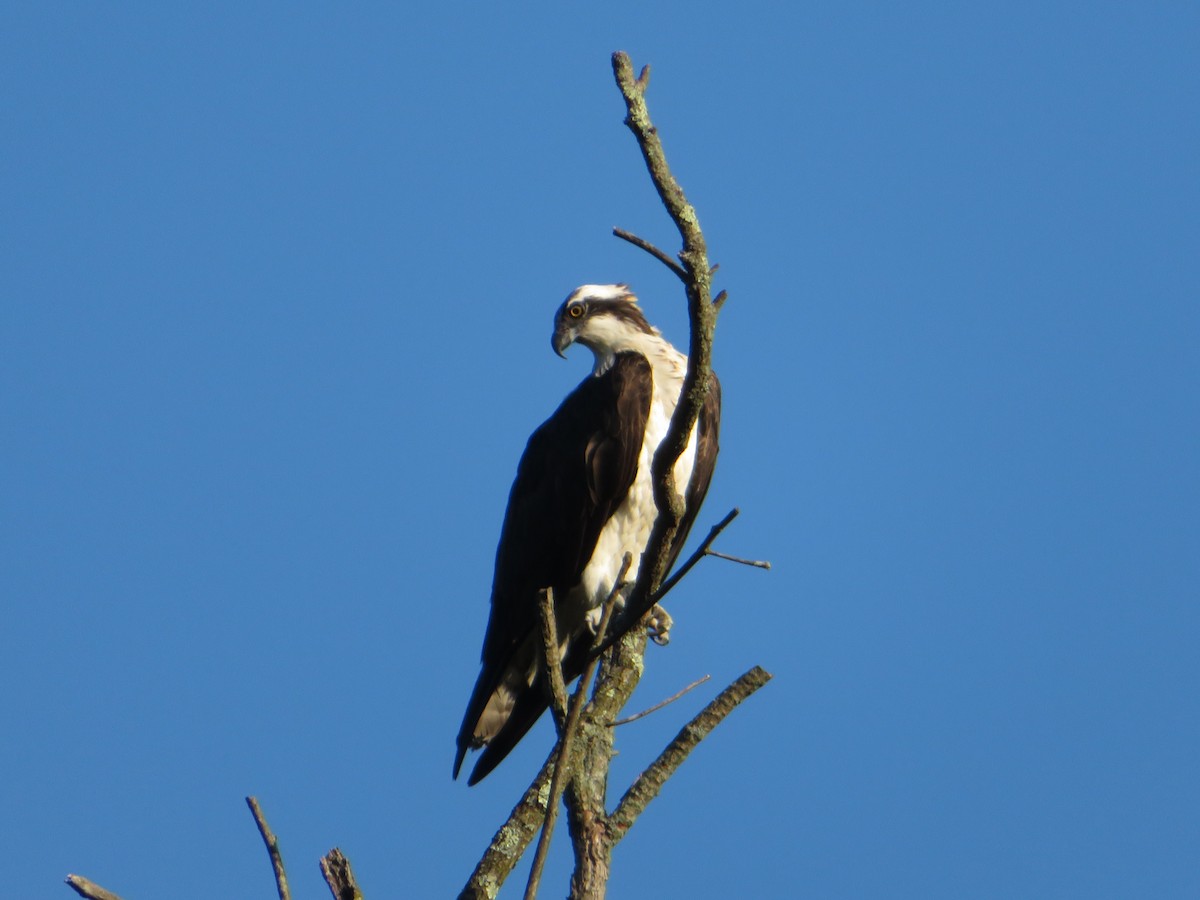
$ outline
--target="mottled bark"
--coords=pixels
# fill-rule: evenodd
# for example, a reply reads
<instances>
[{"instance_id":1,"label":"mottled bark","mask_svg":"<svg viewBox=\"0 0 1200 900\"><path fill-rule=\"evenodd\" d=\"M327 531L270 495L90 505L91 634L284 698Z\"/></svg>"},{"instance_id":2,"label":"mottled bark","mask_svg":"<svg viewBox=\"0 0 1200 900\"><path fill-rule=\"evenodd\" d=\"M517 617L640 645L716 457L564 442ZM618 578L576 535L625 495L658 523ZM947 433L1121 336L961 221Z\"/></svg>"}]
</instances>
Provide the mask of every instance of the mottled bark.
<instances>
[{"instance_id":1,"label":"mottled bark","mask_svg":"<svg viewBox=\"0 0 1200 900\"><path fill-rule=\"evenodd\" d=\"M349 861L339 848L335 848L320 860L320 867L324 878L335 900L364 900L354 876Z\"/></svg>"},{"instance_id":2,"label":"mottled bark","mask_svg":"<svg viewBox=\"0 0 1200 900\"><path fill-rule=\"evenodd\" d=\"M66 884L82 897L92 900L122 900L118 895L109 891L81 876L71 874L66 877Z\"/></svg>"}]
</instances>

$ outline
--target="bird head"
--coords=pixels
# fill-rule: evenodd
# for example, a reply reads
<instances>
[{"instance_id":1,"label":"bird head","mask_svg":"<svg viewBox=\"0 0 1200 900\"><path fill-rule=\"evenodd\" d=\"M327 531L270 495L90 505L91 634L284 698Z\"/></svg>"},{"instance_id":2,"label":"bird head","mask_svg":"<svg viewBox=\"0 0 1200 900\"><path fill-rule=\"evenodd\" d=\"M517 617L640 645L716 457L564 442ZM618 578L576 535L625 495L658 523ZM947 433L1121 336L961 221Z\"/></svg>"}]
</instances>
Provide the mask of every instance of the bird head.
<instances>
[{"instance_id":1,"label":"bird head","mask_svg":"<svg viewBox=\"0 0 1200 900\"><path fill-rule=\"evenodd\" d=\"M552 347L559 356L565 358L565 350L572 344L577 342L589 348L596 356L598 363L624 350L637 349L648 335L658 336L659 332L648 323L637 302L637 298L626 284L592 285L580 286L570 294L556 312L552 337Z\"/></svg>"}]
</instances>

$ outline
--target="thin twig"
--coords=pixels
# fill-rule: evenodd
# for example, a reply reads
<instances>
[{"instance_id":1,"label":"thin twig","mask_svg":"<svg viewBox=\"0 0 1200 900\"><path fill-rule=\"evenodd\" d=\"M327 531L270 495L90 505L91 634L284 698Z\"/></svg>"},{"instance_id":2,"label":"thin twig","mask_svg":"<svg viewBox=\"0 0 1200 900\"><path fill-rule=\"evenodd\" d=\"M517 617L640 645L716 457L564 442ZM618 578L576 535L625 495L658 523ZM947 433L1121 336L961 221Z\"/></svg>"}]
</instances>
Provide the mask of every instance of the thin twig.
<instances>
[{"instance_id":1,"label":"thin twig","mask_svg":"<svg viewBox=\"0 0 1200 900\"><path fill-rule=\"evenodd\" d=\"M653 595L653 602L657 603L687 575L690 571L709 551L710 546L725 528L740 514L740 510L735 507L727 515L711 528L708 535L697 549L659 588Z\"/></svg>"},{"instance_id":2,"label":"thin twig","mask_svg":"<svg viewBox=\"0 0 1200 900\"><path fill-rule=\"evenodd\" d=\"M640 237L618 227L613 227L613 234L618 237L638 247L657 259L670 269L678 277L686 283L687 275L682 266L661 249Z\"/></svg>"},{"instance_id":3,"label":"thin twig","mask_svg":"<svg viewBox=\"0 0 1200 900\"><path fill-rule=\"evenodd\" d=\"M749 566L770 570L772 565L769 561L761 560L753 560L731 555L710 549L707 549L706 555Z\"/></svg>"},{"instance_id":4,"label":"thin twig","mask_svg":"<svg viewBox=\"0 0 1200 900\"><path fill-rule=\"evenodd\" d=\"M578 682L561 735L547 802L546 813L525 893L525 900L535 900L557 815L557 807L565 786L572 744L587 693L587 687L595 671L598 655L592 655ZM593 649L602 644L614 611L622 584L632 564L632 554L627 552L624 556L622 565L607 599L593 645Z\"/></svg>"},{"instance_id":5,"label":"thin twig","mask_svg":"<svg viewBox=\"0 0 1200 900\"><path fill-rule=\"evenodd\" d=\"M562 669L560 652L557 637L558 633L554 603L553 589L548 587L539 592L540 617L542 630L544 658L550 696L549 700L557 731L561 734L565 725L567 705L567 693Z\"/></svg>"},{"instance_id":6,"label":"thin twig","mask_svg":"<svg viewBox=\"0 0 1200 900\"><path fill-rule=\"evenodd\" d=\"M666 781L680 766L694 747L710 733L740 703L768 682L772 676L760 667L756 666L731 684L683 728L657 759L640 775L621 799L609 819L609 834L614 844L623 838L638 816L657 795Z\"/></svg>"},{"instance_id":7,"label":"thin twig","mask_svg":"<svg viewBox=\"0 0 1200 900\"><path fill-rule=\"evenodd\" d=\"M609 727L621 726L647 716L661 709L685 695L700 685L710 680L711 676L707 674L683 688L675 694L647 709L635 714L610 723Z\"/></svg>"},{"instance_id":8,"label":"thin twig","mask_svg":"<svg viewBox=\"0 0 1200 900\"><path fill-rule=\"evenodd\" d=\"M122 900L118 895L105 889L81 876L69 874L65 880L66 884L87 900Z\"/></svg>"},{"instance_id":9,"label":"thin twig","mask_svg":"<svg viewBox=\"0 0 1200 900\"><path fill-rule=\"evenodd\" d=\"M279 900L290 900L290 894L285 869L276 836L271 832L257 799L252 796L247 796L246 801L252 813L261 836L268 851L274 872Z\"/></svg>"},{"instance_id":10,"label":"thin twig","mask_svg":"<svg viewBox=\"0 0 1200 900\"><path fill-rule=\"evenodd\" d=\"M652 594L651 601L636 619L632 619L628 601L624 613L627 621L636 622L668 593L704 556L708 548L716 538L739 514L740 510L735 506L724 518L714 525L700 546L683 565ZM595 658L606 652L629 628L619 628L590 654ZM644 553L642 565L645 565L646 556Z\"/></svg>"},{"instance_id":11,"label":"thin twig","mask_svg":"<svg viewBox=\"0 0 1200 900\"><path fill-rule=\"evenodd\" d=\"M334 848L320 860L320 867L324 878L335 900L363 900L363 896L358 886L349 862L340 849Z\"/></svg>"}]
</instances>

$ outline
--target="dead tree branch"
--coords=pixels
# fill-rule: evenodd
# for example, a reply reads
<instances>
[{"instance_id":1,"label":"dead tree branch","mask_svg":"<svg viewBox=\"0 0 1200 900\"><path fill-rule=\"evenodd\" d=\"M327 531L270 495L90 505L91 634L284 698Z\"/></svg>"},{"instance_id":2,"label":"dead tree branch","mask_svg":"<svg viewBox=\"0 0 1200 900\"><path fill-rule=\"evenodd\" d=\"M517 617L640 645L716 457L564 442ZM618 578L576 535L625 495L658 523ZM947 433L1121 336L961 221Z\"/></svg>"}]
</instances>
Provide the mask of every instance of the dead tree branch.
<instances>
[{"instance_id":1,"label":"dead tree branch","mask_svg":"<svg viewBox=\"0 0 1200 900\"><path fill-rule=\"evenodd\" d=\"M655 604L654 593L666 576L672 543L683 517L683 500L674 480L674 464L683 453L712 384L711 352L718 311L711 298L712 268L709 264L705 240L695 211L669 168L658 132L651 120L644 96L650 79L648 66L636 78L628 55L619 51L612 56L613 72L627 109L625 122L636 140L656 190L684 243L680 253L690 326L688 365L680 396L667 433L657 449L651 468L658 515L643 555L638 578L628 600L622 627L617 630L617 635L635 623ZM670 259L661 251L648 251L661 258Z\"/></svg>"},{"instance_id":2,"label":"dead tree branch","mask_svg":"<svg viewBox=\"0 0 1200 900\"><path fill-rule=\"evenodd\" d=\"M709 533L694 553L677 569L675 573L655 591L652 598L654 602L658 602L677 585L706 554L710 546L720 534L739 514L740 510L735 507L726 516L710 529Z\"/></svg>"},{"instance_id":3,"label":"dead tree branch","mask_svg":"<svg viewBox=\"0 0 1200 900\"><path fill-rule=\"evenodd\" d=\"M557 744L505 822L497 831L459 896L459 900L492 900L537 835L543 820L550 791L549 784L558 755ZM596 723L609 723L629 700L642 674L642 660L647 640L645 630L633 628L615 645L613 666L601 667L591 699L581 715L581 727L587 731Z\"/></svg>"},{"instance_id":4,"label":"dead tree branch","mask_svg":"<svg viewBox=\"0 0 1200 900\"><path fill-rule=\"evenodd\" d=\"M661 262L686 283L687 274L681 266L667 254L656 246L638 236L618 227L613 227L613 234L617 237L626 241L643 250Z\"/></svg>"},{"instance_id":5,"label":"dead tree branch","mask_svg":"<svg viewBox=\"0 0 1200 900\"><path fill-rule=\"evenodd\" d=\"M593 655L580 677L561 731L546 813L525 894L525 900L534 900L556 821L558 803L569 777L570 761L573 751L573 742L597 660ZM632 563L632 554L626 553L612 589L605 603L601 620L596 632L593 651L603 643L616 606L621 585ZM564 690L561 665L556 647L549 647L545 664L549 678L552 670L558 669L557 688ZM543 601L543 612L550 631L554 626L554 615L551 602ZM543 593L543 597L552 596L548 590Z\"/></svg>"},{"instance_id":6,"label":"dead tree branch","mask_svg":"<svg viewBox=\"0 0 1200 900\"><path fill-rule=\"evenodd\" d=\"M470 877L458 896L460 900L492 900L538 833L544 819L557 752L557 745L503 825L498 829Z\"/></svg>"},{"instance_id":7,"label":"dead tree branch","mask_svg":"<svg viewBox=\"0 0 1200 900\"><path fill-rule=\"evenodd\" d=\"M694 681L666 699L636 714L609 723L609 727L616 727L631 723L654 713L683 697L688 693L711 679L711 675L706 674L701 678Z\"/></svg>"},{"instance_id":8,"label":"dead tree branch","mask_svg":"<svg viewBox=\"0 0 1200 900\"><path fill-rule=\"evenodd\" d=\"M625 794L608 820L609 836L614 844L622 839L637 818L657 795L666 781L679 767L698 743L706 737L740 703L768 682L772 676L760 667L756 666L731 684L683 728L658 758L638 778Z\"/></svg>"},{"instance_id":9,"label":"dead tree branch","mask_svg":"<svg viewBox=\"0 0 1200 900\"><path fill-rule=\"evenodd\" d=\"M257 799L249 795L245 800L251 811L260 834L267 849L273 868L279 900L290 900L290 893L286 874L277 839L269 827Z\"/></svg>"},{"instance_id":10,"label":"dead tree branch","mask_svg":"<svg viewBox=\"0 0 1200 900\"><path fill-rule=\"evenodd\" d=\"M69 874L66 879L66 884L87 900L122 900L118 895L107 890L81 876Z\"/></svg>"},{"instance_id":11,"label":"dead tree branch","mask_svg":"<svg viewBox=\"0 0 1200 900\"><path fill-rule=\"evenodd\" d=\"M565 726L567 710L567 695L558 646L558 631L554 605L553 588L547 587L539 593L540 616L543 642L543 659L549 692L550 708L555 721L557 731L561 734Z\"/></svg>"},{"instance_id":12,"label":"dead tree branch","mask_svg":"<svg viewBox=\"0 0 1200 900\"><path fill-rule=\"evenodd\" d=\"M644 656L648 638L647 629L639 625L626 633L602 659L596 688L581 723L579 737L575 744L574 776L565 795L575 866L571 881L570 898L603 897L609 875L612 844L607 837L607 782L610 762L613 755L614 731L609 725L629 700L644 670Z\"/></svg>"},{"instance_id":13,"label":"dead tree branch","mask_svg":"<svg viewBox=\"0 0 1200 900\"><path fill-rule=\"evenodd\" d=\"M364 900L354 876L349 861L339 848L334 848L324 857L320 861L320 868L327 884L335 900Z\"/></svg>"},{"instance_id":14,"label":"dead tree branch","mask_svg":"<svg viewBox=\"0 0 1200 900\"><path fill-rule=\"evenodd\" d=\"M764 560L753 560L724 553L716 550L708 549L705 555L748 566L769 570L771 569L771 562Z\"/></svg>"}]
</instances>

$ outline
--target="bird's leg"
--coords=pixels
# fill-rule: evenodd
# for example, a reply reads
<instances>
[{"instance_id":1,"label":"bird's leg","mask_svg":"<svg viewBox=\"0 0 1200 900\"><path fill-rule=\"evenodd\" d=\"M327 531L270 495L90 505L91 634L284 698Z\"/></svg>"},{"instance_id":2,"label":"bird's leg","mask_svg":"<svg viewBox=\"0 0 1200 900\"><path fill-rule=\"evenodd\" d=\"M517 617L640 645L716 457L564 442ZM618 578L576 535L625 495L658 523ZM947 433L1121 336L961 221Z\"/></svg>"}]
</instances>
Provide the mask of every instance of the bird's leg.
<instances>
[{"instance_id":1,"label":"bird's leg","mask_svg":"<svg viewBox=\"0 0 1200 900\"><path fill-rule=\"evenodd\" d=\"M615 599L615 608L614 613L621 613L626 608L626 601L635 586L634 581L623 580L614 587L609 595L610 599ZM590 632L595 635L603 617L605 603L600 604L586 613L586 623ZM610 633L614 626L610 626Z\"/></svg>"},{"instance_id":2,"label":"bird's leg","mask_svg":"<svg viewBox=\"0 0 1200 900\"><path fill-rule=\"evenodd\" d=\"M673 625L673 619L661 605L655 604L643 619L649 638L662 647L670 642L670 631Z\"/></svg>"}]
</instances>

